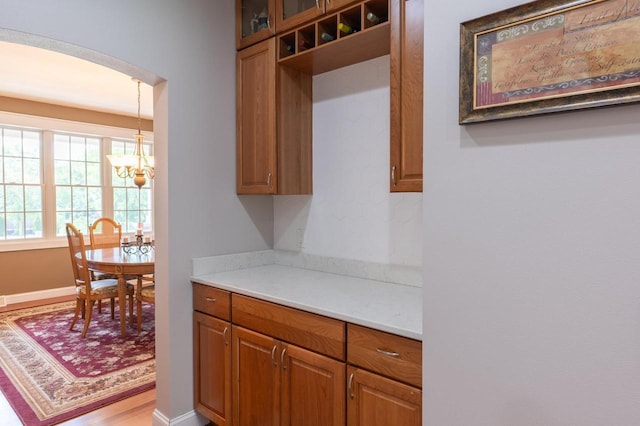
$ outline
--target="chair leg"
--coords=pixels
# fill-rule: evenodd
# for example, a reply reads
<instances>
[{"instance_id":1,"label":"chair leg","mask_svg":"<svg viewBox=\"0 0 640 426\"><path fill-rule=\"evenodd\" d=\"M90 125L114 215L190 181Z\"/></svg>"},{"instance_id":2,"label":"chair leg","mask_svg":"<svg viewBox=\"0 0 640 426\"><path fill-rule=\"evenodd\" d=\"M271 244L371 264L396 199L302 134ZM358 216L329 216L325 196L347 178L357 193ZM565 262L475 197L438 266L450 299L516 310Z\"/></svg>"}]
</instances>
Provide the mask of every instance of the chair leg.
<instances>
[{"instance_id":1,"label":"chair leg","mask_svg":"<svg viewBox=\"0 0 640 426\"><path fill-rule=\"evenodd\" d=\"M82 334L82 337L85 338L87 333L90 322L91 319L93 306L95 302L94 300L87 300L86 303L88 309L87 309L84 327Z\"/></svg>"},{"instance_id":2,"label":"chair leg","mask_svg":"<svg viewBox=\"0 0 640 426\"><path fill-rule=\"evenodd\" d=\"M115 317L115 298L111 298L110 301L111 315L111 319L114 319Z\"/></svg>"},{"instance_id":3,"label":"chair leg","mask_svg":"<svg viewBox=\"0 0 640 426\"><path fill-rule=\"evenodd\" d=\"M71 324L69 328L69 330L73 330L73 326L74 327L81 312L84 313L84 300L77 298L76 299L76 305L74 315L74 317Z\"/></svg>"},{"instance_id":4,"label":"chair leg","mask_svg":"<svg viewBox=\"0 0 640 426\"><path fill-rule=\"evenodd\" d=\"M139 297L136 298L137 325L137 329L138 335L141 331L142 321L142 302Z\"/></svg>"},{"instance_id":5,"label":"chair leg","mask_svg":"<svg viewBox=\"0 0 640 426\"><path fill-rule=\"evenodd\" d=\"M102 300L100 300L102 299L98 300L98 313L101 314L102 310Z\"/></svg>"},{"instance_id":6,"label":"chair leg","mask_svg":"<svg viewBox=\"0 0 640 426\"><path fill-rule=\"evenodd\" d=\"M134 324L134 320L133 316L134 312L134 293L132 292L127 295L129 312L129 325L131 328Z\"/></svg>"}]
</instances>

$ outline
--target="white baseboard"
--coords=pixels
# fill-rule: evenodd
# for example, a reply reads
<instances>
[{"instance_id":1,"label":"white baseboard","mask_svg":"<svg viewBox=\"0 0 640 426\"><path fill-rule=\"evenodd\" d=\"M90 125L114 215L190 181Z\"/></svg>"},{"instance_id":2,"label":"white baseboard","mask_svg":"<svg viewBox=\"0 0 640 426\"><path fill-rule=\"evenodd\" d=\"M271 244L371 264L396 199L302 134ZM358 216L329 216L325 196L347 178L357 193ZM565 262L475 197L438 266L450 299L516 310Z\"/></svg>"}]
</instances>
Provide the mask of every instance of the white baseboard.
<instances>
[{"instance_id":1,"label":"white baseboard","mask_svg":"<svg viewBox=\"0 0 640 426\"><path fill-rule=\"evenodd\" d=\"M0 296L0 306L4 306L17 303L27 302L51 298L71 295L75 294L75 289L74 285L69 287L64 287L31 292Z\"/></svg>"},{"instance_id":2,"label":"white baseboard","mask_svg":"<svg viewBox=\"0 0 640 426\"><path fill-rule=\"evenodd\" d=\"M203 417L199 415L193 410L175 418L170 419L162 413L155 408L152 418L152 426L201 426L207 424L208 420Z\"/></svg>"}]
</instances>

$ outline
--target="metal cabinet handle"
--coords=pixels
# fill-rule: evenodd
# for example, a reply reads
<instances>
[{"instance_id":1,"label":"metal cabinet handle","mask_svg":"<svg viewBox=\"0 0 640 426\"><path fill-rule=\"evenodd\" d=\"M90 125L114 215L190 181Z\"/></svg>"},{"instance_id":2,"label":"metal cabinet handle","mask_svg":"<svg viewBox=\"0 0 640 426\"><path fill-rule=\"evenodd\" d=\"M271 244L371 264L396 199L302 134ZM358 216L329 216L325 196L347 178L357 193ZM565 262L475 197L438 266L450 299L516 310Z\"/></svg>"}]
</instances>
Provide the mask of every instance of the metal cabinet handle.
<instances>
[{"instance_id":1,"label":"metal cabinet handle","mask_svg":"<svg viewBox=\"0 0 640 426\"><path fill-rule=\"evenodd\" d=\"M319 0L315 0L316 6L319 10L320 9Z\"/></svg>"},{"instance_id":2,"label":"metal cabinet handle","mask_svg":"<svg viewBox=\"0 0 640 426\"><path fill-rule=\"evenodd\" d=\"M396 357L394 358L400 357L400 353L389 351L384 350L379 348L376 348L376 351L381 354L387 356L392 357Z\"/></svg>"},{"instance_id":3,"label":"metal cabinet handle","mask_svg":"<svg viewBox=\"0 0 640 426\"><path fill-rule=\"evenodd\" d=\"M286 346L281 353L280 358L281 365L283 370L286 370L286 366L284 360L285 354L287 350Z\"/></svg>"},{"instance_id":4,"label":"metal cabinet handle","mask_svg":"<svg viewBox=\"0 0 640 426\"><path fill-rule=\"evenodd\" d=\"M272 21L272 17L273 16L269 15L267 21L267 27L270 31L271 30L271 26L270 22Z\"/></svg>"},{"instance_id":5,"label":"metal cabinet handle","mask_svg":"<svg viewBox=\"0 0 640 426\"><path fill-rule=\"evenodd\" d=\"M354 399L353 386L354 373L351 373L348 382L348 393L350 398L353 399Z\"/></svg>"},{"instance_id":6,"label":"metal cabinet handle","mask_svg":"<svg viewBox=\"0 0 640 426\"><path fill-rule=\"evenodd\" d=\"M227 339L228 327L225 327L223 331L223 341L225 346L228 346L229 343Z\"/></svg>"},{"instance_id":7,"label":"metal cabinet handle","mask_svg":"<svg viewBox=\"0 0 640 426\"><path fill-rule=\"evenodd\" d=\"M216 302L216 299L211 297L207 297L204 299L208 302L209 302L213 303Z\"/></svg>"},{"instance_id":8,"label":"metal cabinet handle","mask_svg":"<svg viewBox=\"0 0 640 426\"><path fill-rule=\"evenodd\" d=\"M269 172L267 178L267 184L270 189L272 185L272 174L273 173Z\"/></svg>"},{"instance_id":9,"label":"metal cabinet handle","mask_svg":"<svg viewBox=\"0 0 640 426\"><path fill-rule=\"evenodd\" d=\"M396 177L396 166L393 166L392 169L391 174L392 184L395 188L397 186Z\"/></svg>"},{"instance_id":10,"label":"metal cabinet handle","mask_svg":"<svg viewBox=\"0 0 640 426\"><path fill-rule=\"evenodd\" d=\"M277 367L277 363L275 358L275 354L277 347L277 345L274 345L271 352L271 359L274 366L275 367Z\"/></svg>"}]
</instances>

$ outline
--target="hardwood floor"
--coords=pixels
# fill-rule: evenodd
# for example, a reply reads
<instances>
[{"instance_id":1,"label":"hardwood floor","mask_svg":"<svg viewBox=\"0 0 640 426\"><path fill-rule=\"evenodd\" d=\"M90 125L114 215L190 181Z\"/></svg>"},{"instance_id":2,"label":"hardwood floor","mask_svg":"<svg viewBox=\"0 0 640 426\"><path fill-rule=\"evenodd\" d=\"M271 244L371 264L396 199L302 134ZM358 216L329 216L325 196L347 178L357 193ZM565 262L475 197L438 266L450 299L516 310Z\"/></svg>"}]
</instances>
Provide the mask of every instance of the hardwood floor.
<instances>
[{"instance_id":1,"label":"hardwood floor","mask_svg":"<svg viewBox=\"0 0 640 426\"><path fill-rule=\"evenodd\" d=\"M155 388L124 400L117 402L68 421L60 424L64 426L111 426L115 425L138 426L148 426L152 424L152 417L155 407ZM22 423L16 415L2 393L0 391L0 423L4 426L22 426ZM5 307L0 307L0 312L4 312L12 310L70 300L74 300L74 296L69 296L52 299L43 300L35 302L28 302L10 305Z\"/></svg>"}]
</instances>

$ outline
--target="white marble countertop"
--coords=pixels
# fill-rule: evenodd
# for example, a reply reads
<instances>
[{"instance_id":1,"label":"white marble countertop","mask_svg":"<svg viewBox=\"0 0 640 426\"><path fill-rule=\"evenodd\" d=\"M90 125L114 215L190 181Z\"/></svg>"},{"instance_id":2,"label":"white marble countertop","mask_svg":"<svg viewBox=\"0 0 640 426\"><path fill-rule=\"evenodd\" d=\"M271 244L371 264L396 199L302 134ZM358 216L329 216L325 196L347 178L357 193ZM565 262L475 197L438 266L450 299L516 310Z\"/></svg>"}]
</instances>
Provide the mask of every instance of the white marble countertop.
<instances>
[{"instance_id":1,"label":"white marble countertop","mask_svg":"<svg viewBox=\"0 0 640 426\"><path fill-rule=\"evenodd\" d=\"M288 266L271 264L229 271L209 273L191 276L192 281L280 304L415 339L422 340L422 288L413 286L386 282Z\"/></svg>"}]
</instances>

